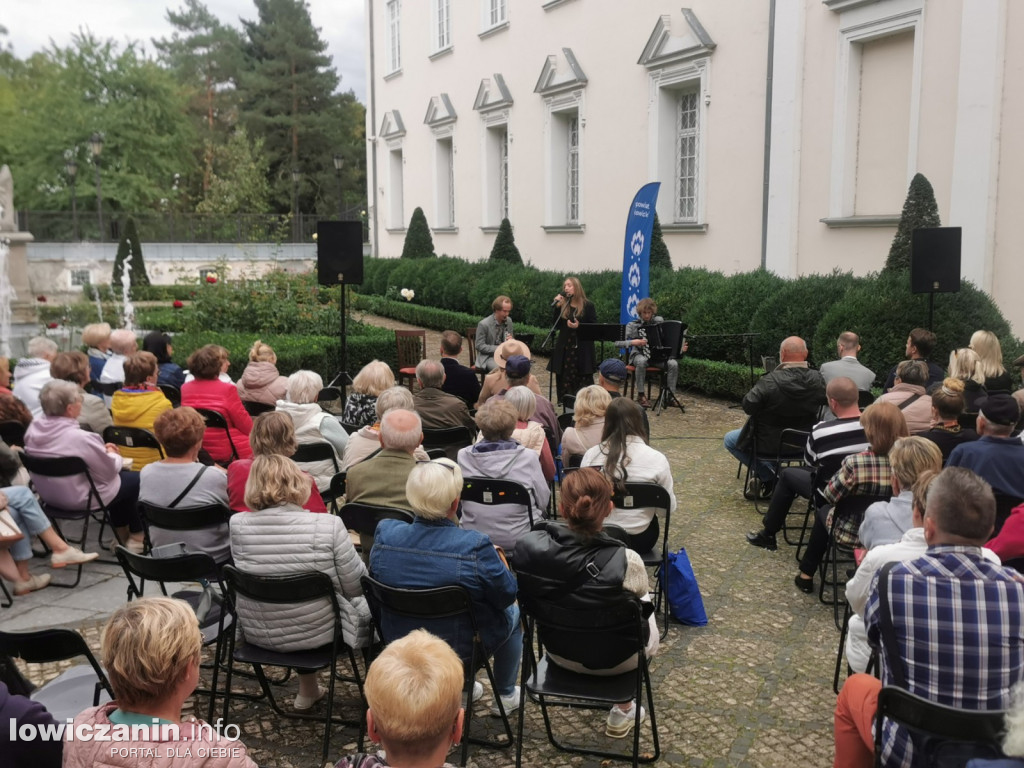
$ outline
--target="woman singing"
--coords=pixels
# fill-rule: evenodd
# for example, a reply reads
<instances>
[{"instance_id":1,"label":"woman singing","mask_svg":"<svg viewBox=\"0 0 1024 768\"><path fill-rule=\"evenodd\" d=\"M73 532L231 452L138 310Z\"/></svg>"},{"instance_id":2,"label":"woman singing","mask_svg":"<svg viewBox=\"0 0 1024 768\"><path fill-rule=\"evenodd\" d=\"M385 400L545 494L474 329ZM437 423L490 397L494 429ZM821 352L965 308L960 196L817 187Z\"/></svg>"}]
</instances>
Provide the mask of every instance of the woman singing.
<instances>
[{"instance_id":1,"label":"woman singing","mask_svg":"<svg viewBox=\"0 0 1024 768\"><path fill-rule=\"evenodd\" d=\"M597 323L596 309L586 296L578 277L567 277L563 285L563 291L555 297L553 307L555 311L555 323L559 331L547 370L557 375L557 396L560 402L565 394L574 394L582 387L593 383L593 373L595 369L595 356L593 340L578 340L578 329L581 323Z\"/></svg>"}]
</instances>

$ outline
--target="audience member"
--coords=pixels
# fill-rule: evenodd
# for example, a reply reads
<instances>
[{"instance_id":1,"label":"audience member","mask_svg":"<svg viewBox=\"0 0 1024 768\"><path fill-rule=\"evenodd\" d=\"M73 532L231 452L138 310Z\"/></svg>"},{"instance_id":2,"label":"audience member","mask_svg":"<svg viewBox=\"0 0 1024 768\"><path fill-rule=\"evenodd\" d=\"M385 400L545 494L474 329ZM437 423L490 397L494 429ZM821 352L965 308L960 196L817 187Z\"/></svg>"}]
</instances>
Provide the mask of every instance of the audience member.
<instances>
[{"instance_id":1,"label":"audience member","mask_svg":"<svg viewBox=\"0 0 1024 768\"><path fill-rule=\"evenodd\" d=\"M422 430L420 418L413 410L393 409L386 412L381 420L380 436L381 450L376 455L353 466L348 470L346 480L346 502L357 502L410 510L410 502L406 495L406 480L417 463L414 453L422 441Z\"/></svg>"},{"instance_id":2,"label":"audience member","mask_svg":"<svg viewBox=\"0 0 1024 768\"><path fill-rule=\"evenodd\" d=\"M12 377L10 370L10 360L6 357L0 356L0 394L14 395L11 389Z\"/></svg>"},{"instance_id":3,"label":"audience member","mask_svg":"<svg viewBox=\"0 0 1024 768\"><path fill-rule=\"evenodd\" d=\"M659 325L664 322L664 318L657 315L657 304L649 297L640 300L636 307L637 317L626 324L623 341L614 343L616 347L628 349L629 364L634 366L635 388L640 406L646 408L649 404L646 394L646 373L652 357L646 328L651 325ZM659 367L663 367L666 373L664 384L669 391L674 393L678 379L678 361L670 357L655 364Z\"/></svg>"},{"instance_id":4,"label":"audience member","mask_svg":"<svg viewBox=\"0 0 1024 768\"><path fill-rule=\"evenodd\" d=\"M523 386L515 386L505 392L504 396L492 398L488 403L507 401L513 408L517 416L516 425L510 437L538 456L543 476L549 481L555 478L556 468L550 442L548 440L543 427L539 422L533 420L537 401L535 395Z\"/></svg>"},{"instance_id":5,"label":"audience member","mask_svg":"<svg viewBox=\"0 0 1024 768\"><path fill-rule=\"evenodd\" d=\"M485 534L459 527L457 513L464 480L459 467L446 458L413 465L404 490L416 515L412 525L396 520L383 520L378 524L375 543L370 554L370 570L373 577L388 586L415 589L455 585L463 586L470 594L477 627L485 652L493 658L495 693L507 715L519 707L519 688L516 683L522 651L522 631L516 597L516 579ZM425 622L384 614L382 632L387 637L398 637L420 628L435 631L447 641L467 665L471 657L473 631L468 622L458 622L454 628L450 618ZM491 713L500 714L496 703Z\"/></svg>"},{"instance_id":6,"label":"audience member","mask_svg":"<svg viewBox=\"0 0 1024 768\"><path fill-rule=\"evenodd\" d=\"M228 507L227 472L218 466L207 466L198 462L198 455L202 445L206 422L192 407L183 407L164 411L155 420L153 429L166 454L163 460L149 464L141 471L139 500L156 506L185 509L219 504ZM229 528L226 523L196 530L174 531L153 527L149 531L151 544L156 547L181 541L187 545L190 551L207 553L221 564L230 558Z\"/></svg>"},{"instance_id":7,"label":"audience member","mask_svg":"<svg viewBox=\"0 0 1024 768\"><path fill-rule=\"evenodd\" d=\"M100 436L80 429L77 421L82 405L82 390L71 382L52 380L43 387L40 397L43 415L32 422L25 435L25 448L31 455L55 458L73 456L81 457L88 468L97 492L110 512L110 519L118 540L132 551L141 553L143 549L143 526L136 507L139 488L139 474L122 469L122 458L113 444L105 444ZM53 477L34 475L31 479L41 499L57 507L72 509L79 508L90 495L90 487L84 476Z\"/></svg>"},{"instance_id":8,"label":"audience member","mask_svg":"<svg viewBox=\"0 0 1024 768\"><path fill-rule=\"evenodd\" d=\"M891 480L892 498L888 501L874 502L867 509L857 534L864 548L871 550L877 546L898 542L902 536L912 525L913 486L918 476L924 472L939 472L942 467L940 451L934 443L921 437L910 436L896 440L888 454L891 470Z\"/></svg>"},{"instance_id":9,"label":"audience member","mask_svg":"<svg viewBox=\"0 0 1024 768\"><path fill-rule=\"evenodd\" d=\"M26 695L15 694L4 682L0 681L0 723L8 723L8 729L0 729L0 754L4 754L5 764L10 768L62 768L63 742L60 740L50 740L38 739L26 740L19 737L18 732L22 726L33 726L40 729L49 727L58 728L62 725L47 710L44 705L31 699Z\"/></svg>"},{"instance_id":10,"label":"audience member","mask_svg":"<svg viewBox=\"0 0 1024 768\"><path fill-rule=\"evenodd\" d=\"M858 390L855 382L847 377L832 378L826 386L827 400L835 419L820 422L813 427L807 440L804 467L786 467L781 473L772 495L761 530L746 534L746 540L752 545L773 551L777 550L776 538L794 501L799 496L809 500L814 493L814 507L823 503L822 493L826 484L839 468L846 456L869 449L868 442L860 420L861 414L858 404Z\"/></svg>"},{"instance_id":11,"label":"audience member","mask_svg":"<svg viewBox=\"0 0 1024 768\"><path fill-rule=\"evenodd\" d=\"M104 365L100 378L100 383L122 383L124 379L123 365L128 356L138 351L138 341L133 331L125 329L118 329L111 332L110 339L110 346L111 354Z\"/></svg>"},{"instance_id":12,"label":"audience member","mask_svg":"<svg viewBox=\"0 0 1024 768\"><path fill-rule=\"evenodd\" d=\"M977 413L977 401L986 396L985 377L979 358L973 350L965 347L953 350L950 354L948 373L948 377L959 381L963 386L963 394L964 406L962 410L969 413Z\"/></svg>"},{"instance_id":13,"label":"audience member","mask_svg":"<svg viewBox=\"0 0 1024 768\"><path fill-rule=\"evenodd\" d=\"M254 513L233 516L230 523L231 551L236 566L246 573L261 576L283 576L315 571L327 574L333 583L340 608L344 643L354 648L366 648L372 640L369 609L362 595L360 580L366 571L340 518L334 515L312 515L301 508L303 501L309 494L309 479L286 457L275 455L260 455L255 458L245 492L245 503ZM275 604L261 604L239 596L236 605L239 621L248 642L259 647L285 652L319 648L332 641L334 620L330 602L326 599L285 608ZM296 711L309 711L327 692L317 684L316 672L299 672L299 690L293 705Z\"/></svg>"},{"instance_id":14,"label":"audience member","mask_svg":"<svg viewBox=\"0 0 1024 768\"><path fill-rule=\"evenodd\" d=\"M233 381L228 372L230 369L230 353L228 349L219 345L208 345L211 349L211 354L216 353L219 363L219 372L215 377L217 381L235 386ZM190 370L186 372L184 384L187 384L200 377ZM210 371L206 371L208 376Z\"/></svg>"},{"instance_id":15,"label":"audience member","mask_svg":"<svg viewBox=\"0 0 1024 768\"><path fill-rule=\"evenodd\" d=\"M854 381L859 391L870 391L875 379L875 373L858 361L857 356L861 348L859 337L855 332L845 331L838 336L837 345L838 360L827 362L820 366L820 372L826 384L837 377L847 377Z\"/></svg>"},{"instance_id":16,"label":"audience member","mask_svg":"<svg viewBox=\"0 0 1024 768\"><path fill-rule=\"evenodd\" d=\"M33 417L23 402L11 394L0 394L0 422L5 421L16 421L26 428L31 422Z\"/></svg>"},{"instance_id":17,"label":"audience member","mask_svg":"<svg viewBox=\"0 0 1024 768\"><path fill-rule=\"evenodd\" d=\"M376 420L372 425L363 427L349 436L341 467L342 471L347 471L356 464L379 453L381 449L380 434L381 418L389 411L395 409L414 410L414 396L406 387L394 386L382 392L378 397L375 404ZM430 458L422 447L418 447L413 455L417 460L426 461Z\"/></svg>"},{"instance_id":18,"label":"audience member","mask_svg":"<svg viewBox=\"0 0 1024 768\"><path fill-rule=\"evenodd\" d=\"M1010 688L1024 678L1024 635L1020 630L1020 617L1024 611L1024 586L1016 572L985 560L981 547L994 529L995 502L990 488L979 477L961 468L947 467L931 485L923 522L927 552L917 559L896 564L874 578L864 617L869 641L880 648L881 680L858 673L846 679L835 708L835 767L852 768L874 764L874 727L878 693L884 685L896 685L939 704L965 710L1006 709L1010 702ZM880 765L915 765L914 746L905 728L887 720L882 727Z\"/></svg>"},{"instance_id":19,"label":"audience member","mask_svg":"<svg viewBox=\"0 0 1024 768\"><path fill-rule=\"evenodd\" d=\"M92 381L99 382L102 371L110 355L110 337L112 330L109 323L96 323L87 325L83 328L81 336L82 344L86 346L89 365L90 377Z\"/></svg>"},{"instance_id":20,"label":"audience member","mask_svg":"<svg viewBox=\"0 0 1024 768\"><path fill-rule=\"evenodd\" d=\"M298 444L317 443L328 443L334 451L335 461L328 459L299 463L300 468L311 474L321 492L329 490L332 477L336 472L335 467L340 465L349 437L335 417L321 409L317 398L323 387L323 380L316 372L308 370L298 370L286 379L287 386L285 398L277 401L276 410L290 415L294 425L295 437Z\"/></svg>"},{"instance_id":21,"label":"audience member","mask_svg":"<svg viewBox=\"0 0 1024 768\"><path fill-rule=\"evenodd\" d=\"M155 420L162 413L172 408L172 404L156 385L158 373L156 357L151 353L143 351L129 355L124 364L124 387L114 393L111 409L114 426L136 428L152 431ZM119 446L119 451L123 457L133 459L132 469L137 472L150 463L160 460L160 452L153 448Z\"/></svg>"},{"instance_id":22,"label":"audience member","mask_svg":"<svg viewBox=\"0 0 1024 768\"><path fill-rule=\"evenodd\" d=\"M950 455L947 466L969 468L987 482L995 492L1017 499L1024 499L1024 445L1019 438L1010 437L1020 417L1020 408L1016 400L1009 394L995 393L980 401L976 426L980 439L957 446Z\"/></svg>"},{"instance_id":23,"label":"audience member","mask_svg":"<svg viewBox=\"0 0 1024 768\"><path fill-rule=\"evenodd\" d=\"M879 397L879 401L890 402L897 406L903 413L910 433L926 431L931 427L931 398L926 392L928 370L925 362L917 360L908 360L898 364L893 386L884 394Z\"/></svg>"},{"instance_id":24,"label":"audience member","mask_svg":"<svg viewBox=\"0 0 1024 768\"><path fill-rule=\"evenodd\" d=\"M496 351L505 341L513 338L513 323L509 315L513 306L510 297L502 295L495 298L492 304L492 314L485 317L478 323L475 338L475 345L477 353L477 368L486 372L494 371L499 362L495 356Z\"/></svg>"},{"instance_id":25,"label":"audience member","mask_svg":"<svg viewBox=\"0 0 1024 768\"><path fill-rule=\"evenodd\" d=\"M501 344L495 352L494 359L497 367L485 376L475 407L479 408L492 396L508 386L505 374L506 361L515 356L521 356L531 360L531 353L529 347L523 342L510 339ZM533 373L528 373L526 386L537 395L542 395L539 383Z\"/></svg>"},{"instance_id":26,"label":"audience member","mask_svg":"<svg viewBox=\"0 0 1024 768\"><path fill-rule=\"evenodd\" d=\"M368 737L383 748L380 753L355 755L341 759L334 768L414 768L421 766L452 767L444 760L448 753L463 737L464 711L461 706L461 694L465 675L462 661L446 642L422 629L417 629L387 645L373 661L367 673L364 688L368 709L366 716Z\"/></svg>"},{"instance_id":27,"label":"audience member","mask_svg":"<svg viewBox=\"0 0 1024 768\"><path fill-rule=\"evenodd\" d=\"M249 361L236 384L240 399L244 402L254 402L274 406L280 400L284 399L289 381L277 371L277 355L271 347L258 339L253 344L249 351L248 357Z\"/></svg>"},{"instance_id":28,"label":"audience member","mask_svg":"<svg viewBox=\"0 0 1024 768\"><path fill-rule=\"evenodd\" d=\"M395 386L395 377L389 366L382 361L372 360L363 367L353 379L352 392L347 398L341 419L342 422L360 427L372 425L377 419L375 408L376 399L384 391Z\"/></svg>"},{"instance_id":29,"label":"audience member","mask_svg":"<svg viewBox=\"0 0 1024 768\"><path fill-rule=\"evenodd\" d=\"M605 412L611 401L611 397L607 390L598 385L590 385L577 392L573 413L574 425L564 430L561 445L562 460L567 466L575 455L581 457L590 448L600 443L605 421Z\"/></svg>"},{"instance_id":30,"label":"audience member","mask_svg":"<svg viewBox=\"0 0 1024 768\"><path fill-rule=\"evenodd\" d=\"M457 358L462 353L463 339L462 335L453 330L446 330L441 334L440 361L445 373L445 379L441 389L448 393L459 397L469 405L474 405L479 398L481 386L480 381L475 373L468 367L461 364Z\"/></svg>"},{"instance_id":31,"label":"audience member","mask_svg":"<svg viewBox=\"0 0 1024 768\"><path fill-rule=\"evenodd\" d=\"M969 346L978 356L981 372L984 376L984 382L987 392L1002 392L1009 393L1014 389L1011 376L1004 367L1001 346L997 336L989 330L978 330L972 334Z\"/></svg>"},{"instance_id":32,"label":"audience member","mask_svg":"<svg viewBox=\"0 0 1024 768\"><path fill-rule=\"evenodd\" d=\"M414 397L415 409L420 416L424 429L443 429L463 425L475 433L475 424L465 401L442 390L445 379L445 370L440 362L426 359L420 361L416 367L416 375L420 388Z\"/></svg>"},{"instance_id":33,"label":"audience member","mask_svg":"<svg viewBox=\"0 0 1024 768\"><path fill-rule=\"evenodd\" d=\"M964 409L964 397L965 381L950 377L931 392L932 416L932 427L916 434L932 441L939 447L944 465L955 448L960 444L977 440L978 436L975 430L961 427L959 418Z\"/></svg>"},{"instance_id":34,"label":"audience member","mask_svg":"<svg viewBox=\"0 0 1024 768\"><path fill-rule=\"evenodd\" d=\"M920 328L914 328L908 337L905 349L905 359L924 361L928 368L928 376L925 385L926 389L930 389L932 385L939 383L944 379L945 373L941 367L927 359L936 345L936 335L928 329ZM883 386L883 392L887 392L894 386L898 366L894 366L889 373Z\"/></svg>"},{"instance_id":35,"label":"audience member","mask_svg":"<svg viewBox=\"0 0 1024 768\"><path fill-rule=\"evenodd\" d=\"M1008 561L1018 561L1024 557L1024 502L1010 510L1009 514L998 534L984 545L999 557L1001 561L1021 570L1021 563L1008 563Z\"/></svg>"},{"instance_id":36,"label":"audience member","mask_svg":"<svg viewBox=\"0 0 1024 768\"><path fill-rule=\"evenodd\" d=\"M482 436L481 441L458 452L458 464L465 478L482 478L515 482L523 486L531 497L533 514L532 521L526 506L517 504L482 504L466 500L462 506L461 527L487 534L493 543L511 554L518 540L530 530L532 522L541 519L550 499L549 479L542 473L539 456L512 438L517 421L515 409L510 398L503 401L490 400L478 412L475 419ZM527 395L532 398L532 394L524 388L518 387Z\"/></svg>"},{"instance_id":37,"label":"audience member","mask_svg":"<svg viewBox=\"0 0 1024 768\"><path fill-rule=\"evenodd\" d=\"M215 765L219 768L257 768L241 741L227 739L209 724L195 718L182 716L182 709L198 684L203 638L195 615L187 602L167 597L147 597L137 599L118 608L108 621L103 635L102 662L115 694L115 700L86 710L74 719L75 733L110 734L113 727L120 726L131 735L128 741L74 738L64 741L63 768L90 768L101 765L110 768L136 768L140 765L178 765L190 768Z\"/></svg>"},{"instance_id":38,"label":"audience member","mask_svg":"<svg viewBox=\"0 0 1024 768\"><path fill-rule=\"evenodd\" d=\"M89 383L89 360L84 353L75 350L70 352L61 352L56 355L50 365L50 374L53 379L69 381L75 383L82 389L83 405L78 420L81 428L102 435L106 428L113 425L113 420L107 404L102 397L84 391L84 387Z\"/></svg>"},{"instance_id":39,"label":"audience member","mask_svg":"<svg viewBox=\"0 0 1024 768\"><path fill-rule=\"evenodd\" d=\"M39 398L43 386L51 380L50 367L58 352L58 346L53 340L46 337L32 337L27 344L27 355L19 360L15 367L13 375L14 379L13 394L24 403L35 419L42 414Z\"/></svg>"},{"instance_id":40,"label":"audience member","mask_svg":"<svg viewBox=\"0 0 1024 768\"><path fill-rule=\"evenodd\" d=\"M532 375L530 369L532 364L530 359L525 356L514 355L508 358L505 362L504 370L505 374L505 383L502 389L492 397L500 398L511 388L519 386L526 387L529 391L528 382ZM554 409L550 401L542 395L533 392L536 401L533 419L542 425L546 433L552 436L556 447L560 440L561 432Z\"/></svg>"},{"instance_id":41,"label":"audience member","mask_svg":"<svg viewBox=\"0 0 1024 768\"><path fill-rule=\"evenodd\" d=\"M582 460L582 467L598 467L614 486L617 492L625 493L625 482L646 482L661 485L668 492L671 513L676 510L677 502L674 494L671 468L665 455L650 447L644 434L642 418L643 409L631 400L621 398L613 401L607 408L601 443L588 450ZM616 507L606 521L622 528L627 536L627 544L638 552L645 553L656 545L660 537L658 519L653 508L643 507L620 508Z\"/></svg>"},{"instance_id":42,"label":"audience member","mask_svg":"<svg viewBox=\"0 0 1024 768\"><path fill-rule=\"evenodd\" d=\"M609 590L617 587L650 602L647 574L641 557L604 532L603 526L613 509L611 483L596 469L585 468L567 475L563 482L559 505L560 521L545 521L541 528L525 535L516 548L516 568L521 592L535 598L552 601L577 610L583 605L596 609L608 599ZM546 655L555 664L579 673L603 675L621 674L637 668L638 661L636 652L623 659L621 653L613 657L597 648L575 649L546 647ZM635 724L636 701L626 701L612 707L606 721L606 736L624 738ZM656 654L659 646L659 635L653 613L647 627L648 639L644 654L649 658ZM604 657L596 665L593 656L595 652ZM565 584L575 585L571 591L566 591ZM641 707L641 721L646 714Z\"/></svg>"},{"instance_id":43,"label":"audience member","mask_svg":"<svg viewBox=\"0 0 1024 768\"><path fill-rule=\"evenodd\" d=\"M750 466L756 441L757 466L752 468L752 478L758 482L745 493L751 498L758 494L765 498L769 498L776 482L774 459L778 453L783 430L788 428L809 431L816 421L819 406L826 404L825 385L820 373L807 367L807 348L803 339L793 336L785 339L779 347L780 364L771 372L763 376L745 396L742 402L743 410L749 417L741 429L729 431L724 438L724 447L745 466Z\"/></svg>"},{"instance_id":44,"label":"audience member","mask_svg":"<svg viewBox=\"0 0 1024 768\"><path fill-rule=\"evenodd\" d=\"M185 383L181 389L181 405L201 409L207 409L219 412L226 419L230 439L223 429L211 429L206 432L203 446L215 462L225 465L232 461L232 444L238 458L244 459L253 457L248 440L252 427L252 419L245 409L234 384L218 379L227 361L223 348L216 345L205 345L192 353L188 359L189 370L194 379Z\"/></svg>"},{"instance_id":45,"label":"audience member","mask_svg":"<svg viewBox=\"0 0 1024 768\"><path fill-rule=\"evenodd\" d=\"M172 386L180 389L185 381L185 374L181 367L172 360L173 350L172 339L168 334L160 331L152 331L143 338L143 349L153 354L156 358L158 366L158 376L157 385L162 386Z\"/></svg>"},{"instance_id":46,"label":"audience member","mask_svg":"<svg viewBox=\"0 0 1024 768\"><path fill-rule=\"evenodd\" d=\"M245 501L245 492L251 473L255 457L275 455L289 458L295 453L298 445L292 420L288 414L277 411L260 414L255 419L248 443L251 448L253 459L240 459L230 464L227 470L227 479L229 506L236 512L251 512ZM303 472L308 482L307 497L301 502L304 509L311 512L322 513L327 511L313 477Z\"/></svg>"},{"instance_id":47,"label":"audience member","mask_svg":"<svg viewBox=\"0 0 1024 768\"><path fill-rule=\"evenodd\" d=\"M622 388L628 378L628 368L619 358L611 358L603 361L598 368L599 377L597 385L606 390L612 398L622 397Z\"/></svg>"},{"instance_id":48,"label":"audience member","mask_svg":"<svg viewBox=\"0 0 1024 768\"><path fill-rule=\"evenodd\" d=\"M891 470L888 454L896 440L901 437L909 437L905 418L897 406L884 401L874 403L865 410L860 418L870 449L845 456L839 470L828 482L822 494L826 505L817 509L814 524L795 579L796 587L807 594L813 592L813 575L817 570L827 550L832 522L836 507L841 500L854 496L890 497L891 491ZM842 514L835 527L835 541L852 547L858 544L857 533L863 518L863 513Z\"/></svg>"}]
</instances>

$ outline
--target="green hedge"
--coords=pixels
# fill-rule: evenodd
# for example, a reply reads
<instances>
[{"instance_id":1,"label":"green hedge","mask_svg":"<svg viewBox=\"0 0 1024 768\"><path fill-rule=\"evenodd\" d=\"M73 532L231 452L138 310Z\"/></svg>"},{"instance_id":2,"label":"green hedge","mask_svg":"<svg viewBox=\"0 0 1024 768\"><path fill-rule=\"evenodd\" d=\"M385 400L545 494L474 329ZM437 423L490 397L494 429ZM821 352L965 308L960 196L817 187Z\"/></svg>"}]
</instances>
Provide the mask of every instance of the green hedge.
<instances>
[{"instance_id":1,"label":"green hedge","mask_svg":"<svg viewBox=\"0 0 1024 768\"><path fill-rule=\"evenodd\" d=\"M679 389L693 389L708 395L740 401L751 387L749 366L699 359L684 356L679 362ZM760 368L754 368L755 377L762 375L765 371Z\"/></svg>"}]
</instances>

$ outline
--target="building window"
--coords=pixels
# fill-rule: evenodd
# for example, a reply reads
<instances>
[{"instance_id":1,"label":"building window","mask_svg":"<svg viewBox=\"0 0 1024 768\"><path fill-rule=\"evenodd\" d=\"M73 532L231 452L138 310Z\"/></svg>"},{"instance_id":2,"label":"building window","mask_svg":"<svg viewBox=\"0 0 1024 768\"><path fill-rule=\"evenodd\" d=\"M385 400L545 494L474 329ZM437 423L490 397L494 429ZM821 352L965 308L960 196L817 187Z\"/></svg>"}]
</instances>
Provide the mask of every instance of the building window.
<instances>
[{"instance_id":1,"label":"building window","mask_svg":"<svg viewBox=\"0 0 1024 768\"><path fill-rule=\"evenodd\" d=\"M699 118L698 95L695 90L681 92L678 101L676 134L677 142L675 185L675 221L689 223L696 222L698 209L699 139Z\"/></svg>"},{"instance_id":2,"label":"building window","mask_svg":"<svg viewBox=\"0 0 1024 768\"><path fill-rule=\"evenodd\" d=\"M389 74L399 71L401 67L400 14L401 16L401 5L400 0L388 0L386 7L387 20L386 39L387 70Z\"/></svg>"},{"instance_id":3,"label":"building window","mask_svg":"<svg viewBox=\"0 0 1024 768\"><path fill-rule=\"evenodd\" d=\"M71 286L87 286L91 284L91 279L90 271L86 269L71 270Z\"/></svg>"},{"instance_id":4,"label":"building window","mask_svg":"<svg viewBox=\"0 0 1024 768\"><path fill-rule=\"evenodd\" d=\"M212 276L215 277L219 277L216 266L211 266L209 267L200 268L199 273L199 278L201 283L205 283L208 277Z\"/></svg>"},{"instance_id":5,"label":"building window","mask_svg":"<svg viewBox=\"0 0 1024 768\"><path fill-rule=\"evenodd\" d=\"M403 203L404 192L403 188L404 166L403 149L400 147L389 151L389 185L387 190L388 200L388 228L398 230L406 228Z\"/></svg>"},{"instance_id":6,"label":"building window","mask_svg":"<svg viewBox=\"0 0 1024 768\"><path fill-rule=\"evenodd\" d=\"M509 138L507 122L494 122L485 126L483 165L483 212L482 223L484 227L498 227L502 219L509 217ZM501 116L501 120L507 120L507 111Z\"/></svg>"},{"instance_id":7,"label":"building window","mask_svg":"<svg viewBox=\"0 0 1024 768\"><path fill-rule=\"evenodd\" d=\"M579 122L578 113L574 113L567 118L566 135L567 141L566 182L566 224L579 224Z\"/></svg>"},{"instance_id":8,"label":"building window","mask_svg":"<svg viewBox=\"0 0 1024 768\"><path fill-rule=\"evenodd\" d=\"M581 177L583 145L582 138L580 112L578 107L565 105L561 110L550 112L548 156L550 162L547 175L548 199L547 226L558 227L581 227L583 219L582 181Z\"/></svg>"},{"instance_id":9,"label":"building window","mask_svg":"<svg viewBox=\"0 0 1024 768\"><path fill-rule=\"evenodd\" d=\"M509 204L509 195L508 172L509 168L508 157L508 136L507 125L500 131L499 142L499 149L500 153L499 162L499 204L500 218L504 219L508 218Z\"/></svg>"},{"instance_id":10,"label":"building window","mask_svg":"<svg viewBox=\"0 0 1024 768\"><path fill-rule=\"evenodd\" d=\"M435 172L436 186L435 210L436 212L435 227L441 229L451 229L455 227L454 152L452 137L440 138L435 142L436 164Z\"/></svg>"},{"instance_id":11,"label":"building window","mask_svg":"<svg viewBox=\"0 0 1024 768\"><path fill-rule=\"evenodd\" d=\"M450 0L432 0L432 16L431 39L432 51L436 53L448 49L451 45Z\"/></svg>"},{"instance_id":12,"label":"building window","mask_svg":"<svg viewBox=\"0 0 1024 768\"><path fill-rule=\"evenodd\" d=\"M507 4L508 0L482 0L482 18L481 20L483 33L505 25L508 21L508 9Z\"/></svg>"}]
</instances>

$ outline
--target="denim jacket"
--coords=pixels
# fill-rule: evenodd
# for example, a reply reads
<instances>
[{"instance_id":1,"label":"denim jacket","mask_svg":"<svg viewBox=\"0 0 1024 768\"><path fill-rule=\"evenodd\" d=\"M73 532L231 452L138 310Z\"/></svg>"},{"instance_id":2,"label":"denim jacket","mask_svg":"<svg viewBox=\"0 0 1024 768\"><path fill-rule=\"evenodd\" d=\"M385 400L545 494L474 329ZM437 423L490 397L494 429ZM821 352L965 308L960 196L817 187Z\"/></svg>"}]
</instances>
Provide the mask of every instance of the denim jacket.
<instances>
[{"instance_id":1,"label":"denim jacket","mask_svg":"<svg viewBox=\"0 0 1024 768\"><path fill-rule=\"evenodd\" d=\"M491 653L508 638L519 616L515 604L517 585L515 577L499 557L488 537L476 531L464 530L448 519L428 520L417 517L412 525L396 520L382 520L378 525L370 558L370 574L380 582L394 587L419 588L459 585L468 589L486 650ZM424 628L448 641L464 660L470 657L472 645L472 628L468 620L457 617L429 622ZM386 615L382 617L384 637L399 637L421 626L422 622Z\"/></svg>"}]
</instances>

